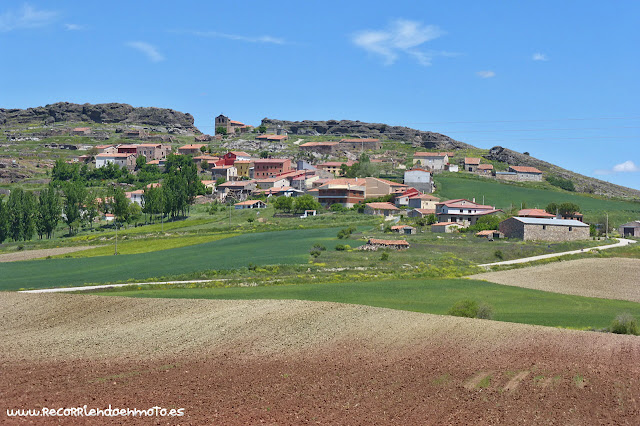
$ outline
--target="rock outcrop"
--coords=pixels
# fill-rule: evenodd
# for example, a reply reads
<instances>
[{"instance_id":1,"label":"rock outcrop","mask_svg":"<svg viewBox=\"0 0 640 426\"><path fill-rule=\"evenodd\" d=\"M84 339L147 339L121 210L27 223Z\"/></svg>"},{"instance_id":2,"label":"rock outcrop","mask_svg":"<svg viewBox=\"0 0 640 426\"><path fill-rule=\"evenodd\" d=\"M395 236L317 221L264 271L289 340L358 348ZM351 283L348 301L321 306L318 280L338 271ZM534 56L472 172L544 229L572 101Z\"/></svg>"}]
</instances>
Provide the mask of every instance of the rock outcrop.
<instances>
[{"instance_id":1,"label":"rock outcrop","mask_svg":"<svg viewBox=\"0 0 640 426\"><path fill-rule=\"evenodd\" d=\"M172 129L179 129L196 133L200 133L194 124L194 119L191 114L163 108L145 107L135 108L130 105L118 103L96 104L77 104L65 102L61 102L40 107L24 109L0 109L0 125L5 126L31 124L42 125L49 125L60 122L84 122L107 123L140 124L154 126L161 126Z\"/></svg>"},{"instance_id":2,"label":"rock outcrop","mask_svg":"<svg viewBox=\"0 0 640 426\"><path fill-rule=\"evenodd\" d=\"M483 155L486 159L503 162L510 165L534 167L544 172L566 179L570 179L578 192L590 193L610 197L616 197L640 199L640 191L582 175L562 168L552 164L524 154L499 146L491 148L489 154Z\"/></svg>"},{"instance_id":3,"label":"rock outcrop","mask_svg":"<svg viewBox=\"0 0 640 426\"><path fill-rule=\"evenodd\" d=\"M261 125L270 130L283 129L293 135L324 135L333 136L379 138L410 142L413 146L431 149L453 150L474 148L471 145L455 140L445 135L427 131L423 131L401 126L391 126L380 123L369 123L357 121L345 120L312 121L308 120L300 121L288 121L264 118Z\"/></svg>"}]
</instances>

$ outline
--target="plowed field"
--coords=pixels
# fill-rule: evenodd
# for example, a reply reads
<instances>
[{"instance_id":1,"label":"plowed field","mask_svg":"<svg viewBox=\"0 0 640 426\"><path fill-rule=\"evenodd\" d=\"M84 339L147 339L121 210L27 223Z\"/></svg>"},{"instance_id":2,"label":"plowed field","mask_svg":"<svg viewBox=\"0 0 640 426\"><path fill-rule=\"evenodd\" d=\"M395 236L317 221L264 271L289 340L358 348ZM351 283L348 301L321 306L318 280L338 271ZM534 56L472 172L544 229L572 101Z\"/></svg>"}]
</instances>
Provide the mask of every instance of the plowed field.
<instances>
[{"instance_id":1,"label":"plowed field","mask_svg":"<svg viewBox=\"0 0 640 426\"><path fill-rule=\"evenodd\" d=\"M616 258L596 258L594 259L580 259L553 263L525 268L479 274L471 276L470 278L486 280L495 283L566 294L640 302L640 259Z\"/></svg>"},{"instance_id":2,"label":"plowed field","mask_svg":"<svg viewBox=\"0 0 640 426\"><path fill-rule=\"evenodd\" d=\"M0 293L1 423L55 423L60 419L20 419L6 417L6 408L74 407L86 404L90 407L148 408L155 406L186 409L184 418L154 418L155 424L369 424L373 423L418 424L598 424L636 424L640 418L640 338L439 316L335 303L267 300L255 301L138 299L77 295ZM149 423L149 419L99 418L99 423ZM86 417L61 422L87 423Z\"/></svg>"}]
</instances>

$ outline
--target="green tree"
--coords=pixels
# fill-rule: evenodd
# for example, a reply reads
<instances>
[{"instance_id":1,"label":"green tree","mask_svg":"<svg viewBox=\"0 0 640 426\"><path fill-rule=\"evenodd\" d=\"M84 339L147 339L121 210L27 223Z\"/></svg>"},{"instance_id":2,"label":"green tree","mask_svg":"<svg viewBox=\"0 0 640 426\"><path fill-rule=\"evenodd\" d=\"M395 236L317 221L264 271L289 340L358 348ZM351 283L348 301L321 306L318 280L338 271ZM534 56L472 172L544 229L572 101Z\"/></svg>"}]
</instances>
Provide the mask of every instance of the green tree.
<instances>
[{"instance_id":1,"label":"green tree","mask_svg":"<svg viewBox=\"0 0 640 426\"><path fill-rule=\"evenodd\" d=\"M501 217L496 215L487 215L480 217L477 221L473 226L469 227L471 231L493 230L497 230L501 221Z\"/></svg>"},{"instance_id":2,"label":"green tree","mask_svg":"<svg viewBox=\"0 0 640 426\"><path fill-rule=\"evenodd\" d=\"M84 186L79 182L66 182L63 189L65 197L64 207L63 210L65 218L65 222L69 228L69 234L74 234L77 230L78 225L82 219L82 213L87 192Z\"/></svg>"},{"instance_id":3,"label":"green tree","mask_svg":"<svg viewBox=\"0 0 640 426\"><path fill-rule=\"evenodd\" d=\"M320 204L313 196L309 194L305 194L296 198L293 202L293 209L297 212L301 212L307 210L318 210L321 208Z\"/></svg>"},{"instance_id":4,"label":"green tree","mask_svg":"<svg viewBox=\"0 0 640 426\"><path fill-rule=\"evenodd\" d=\"M129 211L129 200L126 196L125 192L122 188L118 187L114 187L111 191L112 195L112 201L111 210L112 214L114 214L116 222L122 223L127 222Z\"/></svg>"},{"instance_id":5,"label":"green tree","mask_svg":"<svg viewBox=\"0 0 640 426\"><path fill-rule=\"evenodd\" d=\"M215 132L216 134L225 135L225 137L228 133L226 128L221 126L217 127L216 126Z\"/></svg>"},{"instance_id":6,"label":"green tree","mask_svg":"<svg viewBox=\"0 0 640 426\"><path fill-rule=\"evenodd\" d=\"M3 200L4 196L0 195L0 244L6 240L8 236L8 215L7 208Z\"/></svg>"},{"instance_id":7,"label":"green tree","mask_svg":"<svg viewBox=\"0 0 640 426\"><path fill-rule=\"evenodd\" d=\"M207 147L208 146L204 145L200 147L200 152L204 154L206 151L207 153Z\"/></svg>"},{"instance_id":8,"label":"green tree","mask_svg":"<svg viewBox=\"0 0 640 426\"><path fill-rule=\"evenodd\" d=\"M142 169L146 164L146 157L143 155L139 155L136 159L136 164L135 169L138 170Z\"/></svg>"},{"instance_id":9,"label":"green tree","mask_svg":"<svg viewBox=\"0 0 640 426\"><path fill-rule=\"evenodd\" d=\"M293 206L293 200L291 197L281 196L276 198L275 199L273 203L275 209L279 211L284 211L288 212L292 210Z\"/></svg>"},{"instance_id":10,"label":"green tree","mask_svg":"<svg viewBox=\"0 0 640 426\"><path fill-rule=\"evenodd\" d=\"M36 229L39 236L41 238L46 235L47 238L52 238L54 232L60 220L62 211L62 205L60 196L55 188L51 185L41 191L38 201L36 220Z\"/></svg>"},{"instance_id":11,"label":"green tree","mask_svg":"<svg viewBox=\"0 0 640 426\"><path fill-rule=\"evenodd\" d=\"M267 151L261 151L259 155L260 157L260 158L264 159L269 158L269 152Z\"/></svg>"},{"instance_id":12,"label":"green tree","mask_svg":"<svg viewBox=\"0 0 640 426\"><path fill-rule=\"evenodd\" d=\"M130 203L128 207L127 219L127 223L132 224L137 224L141 218L142 216L142 211L141 206L136 203Z\"/></svg>"},{"instance_id":13,"label":"green tree","mask_svg":"<svg viewBox=\"0 0 640 426\"><path fill-rule=\"evenodd\" d=\"M29 240L32 238L36 228L36 203L34 195L19 188L12 190L5 207L7 211L7 220L8 234L14 241Z\"/></svg>"},{"instance_id":14,"label":"green tree","mask_svg":"<svg viewBox=\"0 0 640 426\"><path fill-rule=\"evenodd\" d=\"M100 212L100 208L98 199L97 194L95 190L90 190L87 194L85 201L85 213L84 218L89 224L92 230L93 223L96 217L98 217Z\"/></svg>"},{"instance_id":15,"label":"green tree","mask_svg":"<svg viewBox=\"0 0 640 426\"><path fill-rule=\"evenodd\" d=\"M437 219L436 215L432 213L433 214L429 214L426 219L426 223L427 225L431 225L437 223Z\"/></svg>"},{"instance_id":16,"label":"green tree","mask_svg":"<svg viewBox=\"0 0 640 426\"><path fill-rule=\"evenodd\" d=\"M208 170L209 166L209 165L208 161L204 160L200 163L201 170L202 169L204 171Z\"/></svg>"},{"instance_id":17,"label":"green tree","mask_svg":"<svg viewBox=\"0 0 640 426\"><path fill-rule=\"evenodd\" d=\"M52 172L52 181L66 182L67 181L76 181L80 179L79 164L73 164L67 163L61 159L57 159Z\"/></svg>"},{"instance_id":18,"label":"green tree","mask_svg":"<svg viewBox=\"0 0 640 426\"><path fill-rule=\"evenodd\" d=\"M557 213L563 216L570 215L580 211L580 208L577 204L569 202L563 202L565 203L558 204L554 203L550 203L546 206L545 211L552 214L556 214Z\"/></svg>"}]
</instances>

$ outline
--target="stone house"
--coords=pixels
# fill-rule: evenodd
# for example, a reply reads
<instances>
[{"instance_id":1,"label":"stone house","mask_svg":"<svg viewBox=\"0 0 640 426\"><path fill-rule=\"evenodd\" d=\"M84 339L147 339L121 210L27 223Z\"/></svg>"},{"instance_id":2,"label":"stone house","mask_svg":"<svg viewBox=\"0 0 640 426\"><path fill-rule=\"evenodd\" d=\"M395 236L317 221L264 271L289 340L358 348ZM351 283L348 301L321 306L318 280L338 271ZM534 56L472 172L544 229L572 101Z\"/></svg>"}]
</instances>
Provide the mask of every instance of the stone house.
<instances>
[{"instance_id":1,"label":"stone house","mask_svg":"<svg viewBox=\"0 0 640 426\"><path fill-rule=\"evenodd\" d=\"M622 237L640 237L640 221L633 221L628 223L624 224L619 227L619 232Z\"/></svg>"},{"instance_id":2,"label":"stone house","mask_svg":"<svg viewBox=\"0 0 640 426\"><path fill-rule=\"evenodd\" d=\"M210 167L211 174L213 181L223 177L226 181L231 181L236 180L237 176L237 169L233 166L228 166L225 165L221 166L216 166Z\"/></svg>"},{"instance_id":3,"label":"stone house","mask_svg":"<svg viewBox=\"0 0 640 426\"><path fill-rule=\"evenodd\" d=\"M116 153L108 154L99 154L95 157L96 161L96 168L100 168L105 166L109 163L113 163L121 167L121 168L125 167L130 170L134 170L135 166L136 155L129 153Z\"/></svg>"},{"instance_id":4,"label":"stone house","mask_svg":"<svg viewBox=\"0 0 640 426\"><path fill-rule=\"evenodd\" d=\"M416 228L408 225L395 225L390 227L392 232L397 232L401 234L412 235L412 234L416 234Z\"/></svg>"},{"instance_id":5,"label":"stone house","mask_svg":"<svg viewBox=\"0 0 640 426\"><path fill-rule=\"evenodd\" d=\"M345 207L350 208L359 203L364 202L366 188L364 179L359 180L356 178L352 179L342 178L330 180L318 187L318 201L324 206L330 206L334 204L340 204ZM313 195L312 191L307 192Z\"/></svg>"},{"instance_id":6,"label":"stone house","mask_svg":"<svg viewBox=\"0 0 640 426\"><path fill-rule=\"evenodd\" d=\"M479 164L477 168L477 173L481 174L490 175L493 173L494 167L492 164Z\"/></svg>"},{"instance_id":7,"label":"stone house","mask_svg":"<svg viewBox=\"0 0 640 426\"><path fill-rule=\"evenodd\" d=\"M429 194L421 194L410 197L408 201L408 207L416 209L426 209L433 210L433 213L435 213L436 205L439 201L439 198Z\"/></svg>"},{"instance_id":8,"label":"stone house","mask_svg":"<svg viewBox=\"0 0 640 426\"><path fill-rule=\"evenodd\" d=\"M187 144L189 145L185 145L178 148L178 154L183 155L199 155L202 153L201 148L207 148L207 144Z\"/></svg>"},{"instance_id":9,"label":"stone house","mask_svg":"<svg viewBox=\"0 0 640 426\"><path fill-rule=\"evenodd\" d=\"M409 243L405 240L386 240L370 238L367 243L367 246L374 248L382 248L397 249L395 250L402 249L407 249L410 247Z\"/></svg>"},{"instance_id":10,"label":"stone house","mask_svg":"<svg viewBox=\"0 0 640 426\"><path fill-rule=\"evenodd\" d=\"M465 171L470 172L475 172L477 171L480 164L481 158L465 157L463 166Z\"/></svg>"},{"instance_id":11,"label":"stone house","mask_svg":"<svg viewBox=\"0 0 640 426\"><path fill-rule=\"evenodd\" d=\"M435 213L435 209L425 209L415 208L408 211L407 214L408 217L417 218L423 218Z\"/></svg>"},{"instance_id":12,"label":"stone house","mask_svg":"<svg viewBox=\"0 0 640 426\"><path fill-rule=\"evenodd\" d=\"M382 149L382 146L379 139L369 138L354 138L352 139L341 139L339 143L339 148L343 150L352 151L377 150Z\"/></svg>"},{"instance_id":13,"label":"stone house","mask_svg":"<svg viewBox=\"0 0 640 426\"><path fill-rule=\"evenodd\" d=\"M465 227L461 223L453 222L439 222L441 223L431 224L431 232L438 233L452 233L457 231L461 228Z\"/></svg>"},{"instance_id":14,"label":"stone house","mask_svg":"<svg viewBox=\"0 0 640 426\"><path fill-rule=\"evenodd\" d=\"M255 209L266 208L267 206L263 201L259 200L248 200L237 203L234 205L235 209Z\"/></svg>"},{"instance_id":15,"label":"stone house","mask_svg":"<svg viewBox=\"0 0 640 426\"><path fill-rule=\"evenodd\" d=\"M299 145L299 150L307 152L314 152L320 154L324 154L329 155L334 153L338 148L340 142L334 141L326 141L324 142L309 142Z\"/></svg>"},{"instance_id":16,"label":"stone house","mask_svg":"<svg viewBox=\"0 0 640 426\"><path fill-rule=\"evenodd\" d=\"M589 225L576 220L521 217L512 217L500 223L499 230L508 238L515 238L525 240L558 241L569 241L590 239Z\"/></svg>"},{"instance_id":17,"label":"stone house","mask_svg":"<svg viewBox=\"0 0 640 426\"><path fill-rule=\"evenodd\" d=\"M541 171L534 167L524 166L510 166L507 171L516 173L517 179L519 181L542 181L542 171Z\"/></svg>"},{"instance_id":18,"label":"stone house","mask_svg":"<svg viewBox=\"0 0 640 426\"><path fill-rule=\"evenodd\" d=\"M364 214L373 215L386 216L384 217L390 216L401 211L396 206L390 203L386 202L376 202L372 203L368 203L365 205Z\"/></svg>"},{"instance_id":19,"label":"stone house","mask_svg":"<svg viewBox=\"0 0 640 426\"><path fill-rule=\"evenodd\" d=\"M432 172L445 170L449 162L449 157L448 153L442 152L437 153L433 152L416 152L413 157L413 164Z\"/></svg>"},{"instance_id":20,"label":"stone house","mask_svg":"<svg viewBox=\"0 0 640 426\"><path fill-rule=\"evenodd\" d=\"M71 136L83 136L90 135L91 133L91 128L89 127L77 127L79 128L74 128L70 133Z\"/></svg>"}]
</instances>

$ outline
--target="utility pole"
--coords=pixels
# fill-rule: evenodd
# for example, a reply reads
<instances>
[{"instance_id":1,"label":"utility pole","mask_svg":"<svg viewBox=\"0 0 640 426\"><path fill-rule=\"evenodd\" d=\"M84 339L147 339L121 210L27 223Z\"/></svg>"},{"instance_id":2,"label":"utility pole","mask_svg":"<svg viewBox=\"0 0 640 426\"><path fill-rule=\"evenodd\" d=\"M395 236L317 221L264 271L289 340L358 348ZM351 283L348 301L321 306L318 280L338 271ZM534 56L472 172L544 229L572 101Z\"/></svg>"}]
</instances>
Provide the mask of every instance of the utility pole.
<instances>
[{"instance_id":1,"label":"utility pole","mask_svg":"<svg viewBox=\"0 0 640 426\"><path fill-rule=\"evenodd\" d=\"M115 248L114 255L116 255L118 254L117 249L117 234L118 226L117 219L114 220L114 221L116 229L115 238Z\"/></svg>"},{"instance_id":2,"label":"utility pole","mask_svg":"<svg viewBox=\"0 0 640 426\"><path fill-rule=\"evenodd\" d=\"M606 239L608 239L608 213L606 213L606 227L605 231Z\"/></svg>"}]
</instances>

